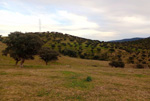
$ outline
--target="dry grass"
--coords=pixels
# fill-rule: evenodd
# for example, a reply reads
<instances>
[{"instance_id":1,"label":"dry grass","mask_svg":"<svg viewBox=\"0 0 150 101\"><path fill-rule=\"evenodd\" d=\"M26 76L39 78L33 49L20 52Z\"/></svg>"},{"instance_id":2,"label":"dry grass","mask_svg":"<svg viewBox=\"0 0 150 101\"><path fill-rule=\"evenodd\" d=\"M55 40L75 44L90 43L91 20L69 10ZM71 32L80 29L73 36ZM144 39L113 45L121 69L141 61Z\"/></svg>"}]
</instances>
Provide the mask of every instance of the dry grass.
<instances>
[{"instance_id":1,"label":"dry grass","mask_svg":"<svg viewBox=\"0 0 150 101\"><path fill-rule=\"evenodd\" d=\"M71 58L67 57L60 57L58 61L50 63L48 66L45 66L43 61L41 61L37 56L35 60L30 60L25 62L25 68L19 68L19 66L13 66L14 61L8 57L0 56L0 101L8 101L6 100L14 101L34 101L38 100L47 101L55 101L68 100L75 101L79 100L84 101L82 100L93 101L124 101L128 100L135 101L150 101L150 69L134 69L130 68L120 69L112 68L108 66L108 62L102 61L87 60ZM87 76L91 76L93 81L89 82L86 81ZM0 47L0 51L6 47L2 44Z\"/></svg>"}]
</instances>

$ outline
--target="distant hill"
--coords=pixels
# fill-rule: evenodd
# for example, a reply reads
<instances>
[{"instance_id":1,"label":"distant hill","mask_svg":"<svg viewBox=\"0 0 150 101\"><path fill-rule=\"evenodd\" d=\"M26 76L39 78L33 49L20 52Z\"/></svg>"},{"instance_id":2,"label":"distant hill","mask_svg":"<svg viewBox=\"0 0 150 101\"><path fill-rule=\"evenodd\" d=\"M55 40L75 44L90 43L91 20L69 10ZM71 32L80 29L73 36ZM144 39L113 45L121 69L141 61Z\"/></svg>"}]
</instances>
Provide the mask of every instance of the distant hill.
<instances>
[{"instance_id":1,"label":"distant hill","mask_svg":"<svg viewBox=\"0 0 150 101\"><path fill-rule=\"evenodd\" d=\"M132 38L119 40L113 40L108 42L125 42L130 41L134 41L142 39L143 39L145 38L141 38L137 37L138 38Z\"/></svg>"},{"instance_id":2,"label":"distant hill","mask_svg":"<svg viewBox=\"0 0 150 101\"><path fill-rule=\"evenodd\" d=\"M123 41L119 40L114 41L110 42L106 42L97 40L92 40L75 36L58 32L40 32L42 33L37 32L33 33L31 31L31 34L34 34L39 35L42 40L43 40L45 48L46 47L48 47L58 52L63 55L77 58L88 59L98 60L113 61L122 61L126 63L137 64L149 64L150 60L150 47L149 42L150 44L150 38L137 38L127 39L123 39Z\"/></svg>"}]
</instances>

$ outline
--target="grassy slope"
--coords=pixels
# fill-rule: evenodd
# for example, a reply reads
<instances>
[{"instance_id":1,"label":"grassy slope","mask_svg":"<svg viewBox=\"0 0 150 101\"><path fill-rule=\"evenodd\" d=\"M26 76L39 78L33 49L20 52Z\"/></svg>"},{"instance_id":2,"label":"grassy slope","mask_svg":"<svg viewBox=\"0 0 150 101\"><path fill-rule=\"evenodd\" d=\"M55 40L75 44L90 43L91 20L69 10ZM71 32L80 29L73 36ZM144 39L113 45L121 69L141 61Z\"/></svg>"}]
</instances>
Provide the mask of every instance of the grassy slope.
<instances>
[{"instance_id":1,"label":"grassy slope","mask_svg":"<svg viewBox=\"0 0 150 101\"><path fill-rule=\"evenodd\" d=\"M11 58L2 56L0 52L0 97L1 101L10 100L17 100L15 101L25 100L29 101L36 100L41 100L45 101L50 100L87 100L91 101L102 100L106 101L121 100L150 100L150 85L149 87L150 81L150 69L141 69L143 70L129 68L121 69L112 68L108 66L108 62L102 61L88 60L78 59L61 56L57 62L53 62L46 66L44 64L37 56L35 60L30 60L25 62L25 67L21 69L17 66L13 66L14 62ZM85 79L87 76L91 76L93 78L93 82L86 82ZM5 48L4 44L0 43L0 51Z\"/></svg>"}]
</instances>

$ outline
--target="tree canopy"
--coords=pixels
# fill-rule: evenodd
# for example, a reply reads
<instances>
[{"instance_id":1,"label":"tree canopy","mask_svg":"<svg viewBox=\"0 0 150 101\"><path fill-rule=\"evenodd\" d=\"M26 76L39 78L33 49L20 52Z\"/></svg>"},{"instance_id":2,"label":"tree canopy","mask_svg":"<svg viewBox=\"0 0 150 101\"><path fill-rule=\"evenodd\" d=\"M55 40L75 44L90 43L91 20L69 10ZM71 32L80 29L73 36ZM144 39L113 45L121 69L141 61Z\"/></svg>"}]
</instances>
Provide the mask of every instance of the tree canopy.
<instances>
[{"instance_id":1,"label":"tree canopy","mask_svg":"<svg viewBox=\"0 0 150 101\"><path fill-rule=\"evenodd\" d=\"M22 67L25 60L30 59L34 59L34 57L33 56L37 54L39 50L42 46L43 43L39 36L35 34L30 33L26 33L24 34L20 32L15 32L11 33L8 37L8 38L5 39L4 42L7 46L7 47L4 51L3 49L3 54L5 55L10 54L10 58L11 57L17 61L15 62L20 61L21 61L21 67Z\"/></svg>"},{"instance_id":2,"label":"tree canopy","mask_svg":"<svg viewBox=\"0 0 150 101\"><path fill-rule=\"evenodd\" d=\"M52 50L51 51L49 47L44 47L39 51L39 55L41 59L45 61L46 65L47 65L49 61L56 60L58 59L58 55L59 55L56 51Z\"/></svg>"}]
</instances>

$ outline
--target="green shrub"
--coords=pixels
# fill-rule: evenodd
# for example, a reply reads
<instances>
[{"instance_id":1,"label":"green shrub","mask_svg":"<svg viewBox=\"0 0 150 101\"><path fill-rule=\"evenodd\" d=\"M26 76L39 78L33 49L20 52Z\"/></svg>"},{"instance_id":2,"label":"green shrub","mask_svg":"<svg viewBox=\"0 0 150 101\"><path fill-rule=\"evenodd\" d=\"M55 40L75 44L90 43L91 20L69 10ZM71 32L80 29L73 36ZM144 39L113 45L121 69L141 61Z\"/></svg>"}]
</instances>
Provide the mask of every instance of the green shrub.
<instances>
[{"instance_id":1,"label":"green shrub","mask_svg":"<svg viewBox=\"0 0 150 101\"><path fill-rule=\"evenodd\" d=\"M125 66L124 62L120 61L111 61L109 64L110 66L118 68L117 67L125 68L123 67Z\"/></svg>"},{"instance_id":2,"label":"green shrub","mask_svg":"<svg viewBox=\"0 0 150 101\"><path fill-rule=\"evenodd\" d=\"M92 82L92 77L88 76L86 79L86 81L90 82L91 80Z\"/></svg>"},{"instance_id":3,"label":"green shrub","mask_svg":"<svg viewBox=\"0 0 150 101\"><path fill-rule=\"evenodd\" d=\"M64 55L67 55L71 57L77 57L77 52L73 50L69 49L64 49L64 51L63 49L61 53Z\"/></svg>"}]
</instances>

